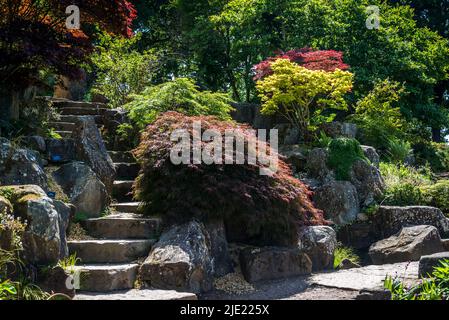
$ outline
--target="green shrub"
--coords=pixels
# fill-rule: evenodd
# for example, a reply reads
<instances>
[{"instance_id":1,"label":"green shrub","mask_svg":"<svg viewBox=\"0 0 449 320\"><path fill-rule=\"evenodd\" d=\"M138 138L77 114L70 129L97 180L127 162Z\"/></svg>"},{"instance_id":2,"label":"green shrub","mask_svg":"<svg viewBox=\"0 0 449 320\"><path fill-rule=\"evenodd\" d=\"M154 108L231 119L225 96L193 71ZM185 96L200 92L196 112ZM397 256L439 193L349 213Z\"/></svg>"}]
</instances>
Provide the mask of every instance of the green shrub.
<instances>
[{"instance_id":1,"label":"green shrub","mask_svg":"<svg viewBox=\"0 0 449 320\"><path fill-rule=\"evenodd\" d=\"M384 194L384 199L381 204L403 206L412 205L420 205L425 204L424 196L420 188L432 184L429 168L425 168L417 169L400 164L385 163L381 161L380 166L380 172L384 179L386 186Z\"/></svg>"},{"instance_id":2,"label":"green shrub","mask_svg":"<svg viewBox=\"0 0 449 320\"><path fill-rule=\"evenodd\" d=\"M248 154L256 151L250 146L257 138L248 131L249 127L238 125L231 121L221 121L213 116L189 117L177 112L165 112L143 132L139 146L135 151L135 155L142 168L134 187L136 198L143 203L142 209L144 214L160 213L164 224L181 223L197 219L201 221L210 221L221 220L225 222L228 240L260 245L290 245L297 242L297 225L325 224L322 212L314 207L311 201L311 191L299 180L295 178L287 164L281 160L278 161L278 169L273 175L260 175L260 170L267 167L258 161L254 164L248 164ZM235 130L236 140L244 140L245 151L243 155L234 150L233 156L242 155L244 164L225 164L223 158L226 153L222 152L222 163L205 164L202 160L199 164L192 162L192 156L188 159L190 164L172 164L171 153L174 147L179 147L179 143L171 140L171 133L178 129L186 129L191 140L193 133L193 124L197 121L201 121L201 135L206 129L224 134L225 130ZM203 153L214 142L202 142L201 147ZM274 151L270 149L270 154L275 155Z\"/></svg>"},{"instance_id":3,"label":"green shrub","mask_svg":"<svg viewBox=\"0 0 449 320\"><path fill-rule=\"evenodd\" d=\"M421 141L413 145L414 152L416 159L417 164L424 165L429 164L433 172L445 172L449 171L449 147L444 143L438 143L425 141Z\"/></svg>"},{"instance_id":4,"label":"green shrub","mask_svg":"<svg viewBox=\"0 0 449 320\"><path fill-rule=\"evenodd\" d=\"M334 253L334 269L337 269L340 265L343 260L347 259L356 264L360 264L360 257L355 253L354 249L347 247L345 247L340 244L339 244L336 249Z\"/></svg>"},{"instance_id":5,"label":"green shrub","mask_svg":"<svg viewBox=\"0 0 449 320\"><path fill-rule=\"evenodd\" d=\"M424 197L419 187L415 185L408 183L402 183L389 188L385 191L384 195L384 199L381 204L387 205L398 206L421 205L425 203Z\"/></svg>"},{"instance_id":6,"label":"green shrub","mask_svg":"<svg viewBox=\"0 0 449 320\"><path fill-rule=\"evenodd\" d=\"M139 35L130 39L120 38L113 38L108 35L103 35L97 48L97 52L91 56L96 75L96 79L92 88L92 93L98 93L104 95L109 101L109 105L114 108L121 107L128 102L129 95L139 93L147 86L150 85L158 64L156 55L147 51L142 53L135 50L136 42L140 39Z\"/></svg>"},{"instance_id":7,"label":"green shrub","mask_svg":"<svg viewBox=\"0 0 449 320\"><path fill-rule=\"evenodd\" d=\"M361 160L368 161L364 155L363 151L358 141L354 139L344 138L338 138L332 140L329 145L329 152L328 165L335 171L335 175L337 180L349 180L349 171L353 164L357 160Z\"/></svg>"},{"instance_id":8,"label":"green shrub","mask_svg":"<svg viewBox=\"0 0 449 320\"><path fill-rule=\"evenodd\" d=\"M193 80L185 78L178 78L178 79L155 86L148 87L140 94L131 95L132 101L124 106L129 112L130 119L137 125L139 129L143 129L149 124L153 123L159 114L169 111L176 111L190 116L209 115L215 116L222 120L230 120L230 113L233 109L230 104L232 101L227 94L221 93L215 93L208 91L200 91Z\"/></svg>"},{"instance_id":9,"label":"green shrub","mask_svg":"<svg viewBox=\"0 0 449 320\"><path fill-rule=\"evenodd\" d=\"M390 276L387 277L384 282L384 287L390 291L392 295L392 300L449 300L449 260L441 260L439 265L435 267L429 278L423 279L422 283L412 287L408 287L398 279Z\"/></svg>"},{"instance_id":10,"label":"green shrub","mask_svg":"<svg viewBox=\"0 0 449 320\"><path fill-rule=\"evenodd\" d=\"M358 126L360 134L360 141L367 145L373 146L377 149L384 150L388 148L390 139L403 139L407 130L407 126L399 107L399 102L405 91L403 85L397 82L387 80L376 83L372 91L365 97L361 100L357 102L355 109L355 113L351 118Z\"/></svg>"},{"instance_id":11,"label":"green shrub","mask_svg":"<svg viewBox=\"0 0 449 320\"><path fill-rule=\"evenodd\" d=\"M387 149L388 158L391 162L396 163L403 163L406 159L412 152L411 144L407 141L402 140L398 139L390 139L388 142L388 151Z\"/></svg>"},{"instance_id":12,"label":"green shrub","mask_svg":"<svg viewBox=\"0 0 449 320\"><path fill-rule=\"evenodd\" d=\"M440 209L447 215L449 214L449 180L438 180L435 184L421 187L421 190L426 203L428 205L436 207Z\"/></svg>"}]
</instances>

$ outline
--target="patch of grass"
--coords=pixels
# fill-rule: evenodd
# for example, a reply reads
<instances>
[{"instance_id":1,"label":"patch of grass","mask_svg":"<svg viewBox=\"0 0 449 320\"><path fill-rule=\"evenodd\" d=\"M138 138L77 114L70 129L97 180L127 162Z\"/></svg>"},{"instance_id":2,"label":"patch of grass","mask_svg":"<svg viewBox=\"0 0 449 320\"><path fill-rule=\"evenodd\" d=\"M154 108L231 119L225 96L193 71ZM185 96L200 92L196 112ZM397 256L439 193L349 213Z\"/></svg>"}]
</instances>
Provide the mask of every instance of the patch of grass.
<instances>
[{"instance_id":1,"label":"patch of grass","mask_svg":"<svg viewBox=\"0 0 449 320\"><path fill-rule=\"evenodd\" d=\"M355 139L343 138L338 138L332 140L329 145L329 152L328 165L335 171L335 175L337 180L349 180L349 173L351 168L353 164L356 160L361 160L368 161L364 154L359 142Z\"/></svg>"},{"instance_id":2,"label":"patch of grass","mask_svg":"<svg viewBox=\"0 0 449 320\"><path fill-rule=\"evenodd\" d=\"M354 249L347 247L345 247L340 244L339 244L336 249L334 253L334 270L335 268L336 270L343 260L347 259L356 264L360 264L360 257L355 253Z\"/></svg>"},{"instance_id":3,"label":"patch of grass","mask_svg":"<svg viewBox=\"0 0 449 320\"><path fill-rule=\"evenodd\" d=\"M61 267L62 268L68 272L72 274L74 273L74 267L77 263L81 261L81 259L76 256L76 253L73 254L63 259L59 260L57 266Z\"/></svg>"}]
</instances>

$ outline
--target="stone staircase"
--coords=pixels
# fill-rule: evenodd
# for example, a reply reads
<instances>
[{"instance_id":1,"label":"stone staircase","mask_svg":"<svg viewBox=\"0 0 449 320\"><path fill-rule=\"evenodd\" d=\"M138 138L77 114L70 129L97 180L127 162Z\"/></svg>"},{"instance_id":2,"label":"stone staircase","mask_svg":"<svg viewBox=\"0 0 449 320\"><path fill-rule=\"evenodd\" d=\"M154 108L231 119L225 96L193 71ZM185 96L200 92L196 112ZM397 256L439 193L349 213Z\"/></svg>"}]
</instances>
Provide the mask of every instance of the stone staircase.
<instances>
[{"instance_id":1,"label":"stone staircase","mask_svg":"<svg viewBox=\"0 0 449 320\"><path fill-rule=\"evenodd\" d=\"M87 233L95 240L69 241L68 245L70 254L76 253L77 257L81 259L81 265L76 265L75 270L79 280L80 298L87 298L92 295L126 298L127 294L120 291L134 289L140 263L147 257L160 232L160 220L156 217L144 217L136 213L139 206L138 202L132 202L132 185L139 172L139 167L130 151L109 151L110 156L114 163L117 173L114 183L112 196L114 200L111 206L113 213L104 217L89 219L84 222ZM102 126L102 114L105 109L104 105L97 103L76 102L68 101L56 101L56 106L62 115L59 120L49 124L64 138L69 140L75 125L76 117L88 115L94 117L98 126ZM138 293L139 298L155 299L156 293L165 297L185 299L194 298L191 294L182 294L168 291L162 294L160 290L144 290L144 294ZM131 290L129 294L133 297L137 296L135 291Z\"/></svg>"}]
</instances>

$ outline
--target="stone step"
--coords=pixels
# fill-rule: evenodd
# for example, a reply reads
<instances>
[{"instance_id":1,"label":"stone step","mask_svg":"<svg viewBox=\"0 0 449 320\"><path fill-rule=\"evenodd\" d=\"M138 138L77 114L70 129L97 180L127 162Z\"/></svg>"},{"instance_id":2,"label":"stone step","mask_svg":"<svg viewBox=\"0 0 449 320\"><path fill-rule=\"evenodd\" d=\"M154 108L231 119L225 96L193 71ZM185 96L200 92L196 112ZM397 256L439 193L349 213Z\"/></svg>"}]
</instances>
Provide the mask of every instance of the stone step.
<instances>
[{"instance_id":1,"label":"stone step","mask_svg":"<svg viewBox=\"0 0 449 320\"><path fill-rule=\"evenodd\" d=\"M133 196L132 191L132 186L134 182L134 180L115 180L113 184L113 190L112 195L114 199L121 202L132 201Z\"/></svg>"},{"instance_id":2,"label":"stone step","mask_svg":"<svg viewBox=\"0 0 449 320\"><path fill-rule=\"evenodd\" d=\"M53 100L53 106L57 108L102 108L104 109L108 107L103 103L95 102L74 101L68 100L61 100L57 101Z\"/></svg>"},{"instance_id":3,"label":"stone step","mask_svg":"<svg viewBox=\"0 0 449 320\"><path fill-rule=\"evenodd\" d=\"M62 115L77 115L75 116L90 115L94 116L97 115L102 115L107 109L100 108L86 107L65 107L60 109L61 116Z\"/></svg>"},{"instance_id":4,"label":"stone step","mask_svg":"<svg viewBox=\"0 0 449 320\"><path fill-rule=\"evenodd\" d=\"M72 131L63 131L55 130L55 133L59 134L61 137L65 139L72 138Z\"/></svg>"},{"instance_id":5,"label":"stone step","mask_svg":"<svg viewBox=\"0 0 449 320\"><path fill-rule=\"evenodd\" d=\"M78 118L82 116L76 115L60 115L58 121L64 122L75 123L78 119ZM101 115L94 115L95 123L96 121L97 125L102 125L103 123L103 119Z\"/></svg>"},{"instance_id":6,"label":"stone step","mask_svg":"<svg viewBox=\"0 0 449 320\"><path fill-rule=\"evenodd\" d=\"M56 129L54 130L67 131L73 131L75 127L75 124L72 122L54 121L56 122L49 122L49 127Z\"/></svg>"},{"instance_id":7,"label":"stone step","mask_svg":"<svg viewBox=\"0 0 449 320\"><path fill-rule=\"evenodd\" d=\"M117 264L115 265L89 265L75 266L74 269L75 274L74 277L75 288L80 291L97 292L104 292L122 290L126 290L134 288L134 284L136 279L139 265L137 264Z\"/></svg>"},{"instance_id":8,"label":"stone step","mask_svg":"<svg viewBox=\"0 0 449 320\"><path fill-rule=\"evenodd\" d=\"M140 205L140 202L125 202L123 203L119 203L111 204L111 207L114 208L117 212L126 213L137 213L138 209Z\"/></svg>"},{"instance_id":9,"label":"stone step","mask_svg":"<svg viewBox=\"0 0 449 320\"><path fill-rule=\"evenodd\" d=\"M145 289L141 290L134 289L130 290L113 292L99 292L95 293L83 292L78 292L73 300L101 300L99 301L108 300L174 300L198 300L197 294L186 292L180 292L173 290Z\"/></svg>"},{"instance_id":10,"label":"stone step","mask_svg":"<svg viewBox=\"0 0 449 320\"><path fill-rule=\"evenodd\" d=\"M121 180L133 180L138 176L140 169L140 165L136 163L114 163L114 167L115 167L117 173L116 175L116 179Z\"/></svg>"},{"instance_id":11,"label":"stone step","mask_svg":"<svg viewBox=\"0 0 449 320\"><path fill-rule=\"evenodd\" d=\"M117 239L152 239L157 238L160 232L160 219L156 218L144 218L140 215L132 214L113 214L108 216L99 218L89 219L85 221L85 227L90 235L96 238Z\"/></svg>"},{"instance_id":12,"label":"stone step","mask_svg":"<svg viewBox=\"0 0 449 320\"><path fill-rule=\"evenodd\" d=\"M139 258L147 256L155 240L147 239L141 240L92 240L70 241L68 243L68 247L71 254L75 253L80 258L82 263L125 263L134 261Z\"/></svg>"},{"instance_id":13,"label":"stone step","mask_svg":"<svg viewBox=\"0 0 449 320\"><path fill-rule=\"evenodd\" d=\"M130 151L108 151L109 154L114 163L135 163L135 161L134 157Z\"/></svg>"}]
</instances>

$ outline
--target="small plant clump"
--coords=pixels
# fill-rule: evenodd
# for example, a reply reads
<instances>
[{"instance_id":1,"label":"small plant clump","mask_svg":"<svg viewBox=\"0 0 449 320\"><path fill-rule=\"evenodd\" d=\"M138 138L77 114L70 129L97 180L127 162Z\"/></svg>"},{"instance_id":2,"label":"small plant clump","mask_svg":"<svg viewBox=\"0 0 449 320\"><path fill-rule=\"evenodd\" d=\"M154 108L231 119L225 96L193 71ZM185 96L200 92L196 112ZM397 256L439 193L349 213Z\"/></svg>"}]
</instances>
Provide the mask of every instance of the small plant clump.
<instances>
[{"instance_id":1,"label":"small plant clump","mask_svg":"<svg viewBox=\"0 0 449 320\"><path fill-rule=\"evenodd\" d=\"M315 225L326 224L322 212L314 207L311 201L311 191L299 180L293 177L290 169L287 164L279 159L277 172L272 175L260 175L260 169L266 167L258 161L256 165L249 165L246 151L244 155L244 164L215 164L193 163L182 165L174 165L170 159L170 153L175 144L170 138L172 132L176 129L186 129L192 139L193 122L200 121L202 130L212 129L222 133L226 130L241 129L235 132L245 140L245 149L248 150L248 141L256 138L245 131L249 127L237 125L230 121L223 121L211 116L189 117L177 112L169 112L162 115L143 133L139 147L134 152L142 168L134 186L136 198L143 203L143 211L147 214L160 212L165 223L188 221L193 218L203 221L218 219L224 220L227 226L227 231L237 228L243 229L246 241L255 241L259 244L293 244L296 238L296 225ZM211 143L202 141L200 149L210 148ZM275 155L274 151L270 149L270 155Z\"/></svg>"},{"instance_id":2,"label":"small plant clump","mask_svg":"<svg viewBox=\"0 0 449 320\"><path fill-rule=\"evenodd\" d=\"M334 252L334 269L338 269L343 260L347 259L348 260L355 264L360 264L360 258L355 252L352 248L346 247L342 246L344 245L339 244Z\"/></svg>"},{"instance_id":3,"label":"small plant clump","mask_svg":"<svg viewBox=\"0 0 449 320\"><path fill-rule=\"evenodd\" d=\"M354 162L358 160L368 161L363 152L358 141L354 139L344 138L338 138L332 140L329 144L329 152L328 165L335 171L335 175L337 180L349 180L349 176L350 170Z\"/></svg>"},{"instance_id":4,"label":"small plant clump","mask_svg":"<svg viewBox=\"0 0 449 320\"><path fill-rule=\"evenodd\" d=\"M433 272L418 285L412 287L408 287L397 278L387 277L384 282L384 287L390 291L392 295L392 300L449 300L449 260L445 259L440 261L439 265L435 267Z\"/></svg>"}]
</instances>

